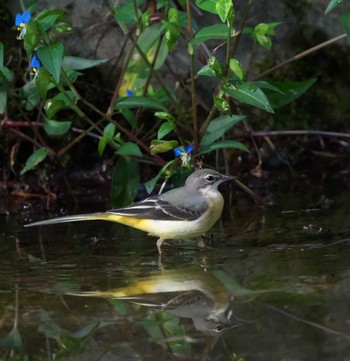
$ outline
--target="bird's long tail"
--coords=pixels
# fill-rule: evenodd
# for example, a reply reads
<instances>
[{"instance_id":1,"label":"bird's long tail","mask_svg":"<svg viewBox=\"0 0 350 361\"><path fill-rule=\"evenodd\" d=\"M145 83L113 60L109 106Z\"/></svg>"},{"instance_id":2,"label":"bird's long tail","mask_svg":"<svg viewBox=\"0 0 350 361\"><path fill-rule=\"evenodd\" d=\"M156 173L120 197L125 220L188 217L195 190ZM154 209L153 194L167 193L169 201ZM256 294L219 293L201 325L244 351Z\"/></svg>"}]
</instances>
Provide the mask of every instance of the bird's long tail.
<instances>
[{"instance_id":1,"label":"bird's long tail","mask_svg":"<svg viewBox=\"0 0 350 361\"><path fill-rule=\"evenodd\" d=\"M40 226L61 223L80 221L97 220L115 221L119 221L116 219L111 219L114 217L110 214L101 212L100 213L82 214L74 215L59 217L54 218L25 224L24 227Z\"/></svg>"}]
</instances>

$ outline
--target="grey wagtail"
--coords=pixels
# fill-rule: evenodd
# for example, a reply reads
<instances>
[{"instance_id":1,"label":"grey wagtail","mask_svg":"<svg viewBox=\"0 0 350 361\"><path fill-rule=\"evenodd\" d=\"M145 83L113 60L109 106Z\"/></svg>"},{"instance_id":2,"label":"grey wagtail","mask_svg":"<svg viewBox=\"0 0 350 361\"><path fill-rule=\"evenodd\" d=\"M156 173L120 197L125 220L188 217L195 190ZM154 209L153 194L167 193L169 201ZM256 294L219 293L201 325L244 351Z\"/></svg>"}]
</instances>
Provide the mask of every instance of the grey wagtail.
<instances>
[{"instance_id":1,"label":"grey wagtail","mask_svg":"<svg viewBox=\"0 0 350 361\"><path fill-rule=\"evenodd\" d=\"M67 222L91 220L99 220L112 221L127 225L146 232L150 235L158 237L157 246L159 254L161 254L161 246L164 241L170 239L178 239L189 238L201 235L213 227L222 214L224 203L223 197L217 188L223 182L236 178L236 177L224 175L214 170L206 169L200 169L191 174L187 179L184 186L171 190L159 195L149 197L124 208L116 209L105 212L65 216L26 224L25 227L46 225Z\"/></svg>"}]
</instances>

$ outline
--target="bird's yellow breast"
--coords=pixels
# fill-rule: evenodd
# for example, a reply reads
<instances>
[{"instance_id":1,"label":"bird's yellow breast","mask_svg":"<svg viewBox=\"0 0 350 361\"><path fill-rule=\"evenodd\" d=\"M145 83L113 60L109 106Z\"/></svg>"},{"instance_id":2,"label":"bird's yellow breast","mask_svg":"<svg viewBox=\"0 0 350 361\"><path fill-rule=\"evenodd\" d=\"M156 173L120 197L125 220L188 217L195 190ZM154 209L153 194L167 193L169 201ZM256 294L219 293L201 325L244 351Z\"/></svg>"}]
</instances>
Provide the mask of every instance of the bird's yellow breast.
<instances>
[{"instance_id":1,"label":"bird's yellow breast","mask_svg":"<svg viewBox=\"0 0 350 361\"><path fill-rule=\"evenodd\" d=\"M220 192L210 191L205 194L208 201L209 206L206 212L205 212L196 220L169 221L161 220L149 220L141 226L145 228L138 228L148 232L151 235L153 235L163 239L179 239L198 236L201 235L211 229L220 217L222 213L224 202L223 198Z\"/></svg>"}]
</instances>

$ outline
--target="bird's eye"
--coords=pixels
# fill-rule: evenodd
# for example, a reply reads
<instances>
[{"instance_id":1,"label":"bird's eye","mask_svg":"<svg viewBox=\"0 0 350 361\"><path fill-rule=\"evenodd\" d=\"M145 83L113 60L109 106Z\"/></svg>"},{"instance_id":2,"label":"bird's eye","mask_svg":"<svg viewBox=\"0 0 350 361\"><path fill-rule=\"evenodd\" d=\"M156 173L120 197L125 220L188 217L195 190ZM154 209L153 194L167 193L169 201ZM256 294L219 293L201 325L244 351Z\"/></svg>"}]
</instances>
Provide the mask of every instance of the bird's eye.
<instances>
[{"instance_id":1,"label":"bird's eye","mask_svg":"<svg viewBox=\"0 0 350 361\"><path fill-rule=\"evenodd\" d=\"M208 183L214 183L216 179L216 177L212 175L207 175L205 178Z\"/></svg>"}]
</instances>

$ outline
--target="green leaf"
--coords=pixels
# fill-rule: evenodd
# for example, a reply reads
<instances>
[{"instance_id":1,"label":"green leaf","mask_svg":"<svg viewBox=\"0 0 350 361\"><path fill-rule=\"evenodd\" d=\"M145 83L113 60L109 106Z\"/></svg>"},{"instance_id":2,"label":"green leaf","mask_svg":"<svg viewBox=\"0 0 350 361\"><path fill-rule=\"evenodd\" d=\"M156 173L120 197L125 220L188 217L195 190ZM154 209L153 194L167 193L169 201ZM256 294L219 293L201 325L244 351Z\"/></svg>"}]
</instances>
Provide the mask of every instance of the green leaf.
<instances>
[{"instance_id":1,"label":"green leaf","mask_svg":"<svg viewBox=\"0 0 350 361\"><path fill-rule=\"evenodd\" d=\"M45 103L44 107L46 114L49 119L53 118L55 114L59 111L63 109L74 109L74 107L69 100L70 98L73 103L76 103L76 99L74 94L70 91L66 91L65 93L60 93L53 98L47 99Z\"/></svg>"},{"instance_id":2,"label":"green leaf","mask_svg":"<svg viewBox=\"0 0 350 361\"><path fill-rule=\"evenodd\" d=\"M47 118L53 118L54 116L58 111L66 108L65 102L63 100L59 99L51 98L53 99L47 99L45 103L44 107L46 114Z\"/></svg>"},{"instance_id":3,"label":"green leaf","mask_svg":"<svg viewBox=\"0 0 350 361\"><path fill-rule=\"evenodd\" d=\"M59 81L62 62L64 52L64 48L62 43L58 42L54 44L46 47L42 47L37 50L37 55L39 59L43 65L53 77L58 84Z\"/></svg>"},{"instance_id":4,"label":"green leaf","mask_svg":"<svg viewBox=\"0 0 350 361\"><path fill-rule=\"evenodd\" d=\"M174 121L174 118L170 113L166 112L155 112L154 115L155 117L169 121Z\"/></svg>"},{"instance_id":5,"label":"green leaf","mask_svg":"<svg viewBox=\"0 0 350 361\"><path fill-rule=\"evenodd\" d=\"M13 75L9 68L8 68L5 66L3 66L2 73L5 78L8 82L12 82L13 80Z\"/></svg>"},{"instance_id":6,"label":"green leaf","mask_svg":"<svg viewBox=\"0 0 350 361\"><path fill-rule=\"evenodd\" d=\"M167 121L160 126L158 130L157 139L159 140L161 139L173 130L174 130L176 126L174 122L172 121Z\"/></svg>"},{"instance_id":7,"label":"green leaf","mask_svg":"<svg viewBox=\"0 0 350 361\"><path fill-rule=\"evenodd\" d=\"M225 93L231 96L235 99L247 104L251 105L256 107L267 111L274 114L273 108L272 108L268 99L261 89L256 86L255 84L246 82L240 84L236 86L236 89L226 87L222 89Z\"/></svg>"},{"instance_id":8,"label":"green leaf","mask_svg":"<svg viewBox=\"0 0 350 361\"><path fill-rule=\"evenodd\" d=\"M244 68L243 67L237 59L233 58L231 58L229 62L229 66L230 68L236 75L240 80L243 80L245 76Z\"/></svg>"},{"instance_id":9,"label":"green leaf","mask_svg":"<svg viewBox=\"0 0 350 361\"><path fill-rule=\"evenodd\" d=\"M204 42L208 40L219 39L227 39L228 33L228 27L224 24L217 24L205 27L196 33L194 37L190 42L190 44L196 44Z\"/></svg>"},{"instance_id":10,"label":"green leaf","mask_svg":"<svg viewBox=\"0 0 350 361\"><path fill-rule=\"evenodd\" d=\"M327 14L331 11L338 5L344 1L342 0L331 0L328 5L325 11L325 14Z\"/></svg>"},{"instance_id":11,"label":"green leaf","mask_svg":"<svg viewBox=\"0 0 350 361\"><path fill-rule=\"evenodd\" d=\"M144 185L149 195L153 190L156 184L160 178L167 168L171 166L174 163L178 161L178 159L174 159L170 161L163 167L161 169L157 175L158 176L156 176L150 180L144 183Z\"/></svg>"},{"instance_id":12,"label":"green leaf","mask_svg":"<svg viewBox=\"0 0 350 361\"><path fill-rule=\"evenodd\" d=\"M40 100L36 85L33 83L29 82L24 85L20 92L21 97L25 99L25 106L27 111L33 110L38 104Z\"/></svg>"},{"instance_id":13,"label":"green leaf","mask_svg":"<svg viewBox=\"0 0 350 361\"><path fill-rule=\"evenodd\" d=\"M224 115L212 120L209 125L206 131L201 140L200 146L204 146L209 145L224 135L225 132L233 126L245 118L245 116L241 115L234 115L230 116L228 115Z\"/></svg>"},{"instance_id":14,"label":"green leaf","mask_svg":"<svg viewBox=\"0 0 350 361\"><path fill-rule=\"evenodd\" d=\"M317 78L313 78L303 81L290 81L276 82L270 81L271 84L280 90L280 93L266 89L265 92L273 108L276 109L286 105L292 102L298 98L303 94L316 82Z\"/></svg>"},{"instance_id":15,"label":"green leaf","mask_svg":"<svg viewBox=\"0 0 350 361\"><path fill-rule=\"evenodd\" d=\"M137 119L134 113L129 109L124 109L120 111L121 113L131 126L133 128L135 128L137 124Z\"/></svg>"},{"instance_id":16,"label":"green leaf","mask_svg":"<svg viewBox=\"0 0 350 361\"><path fill-rule=\"evenodd\" d=\"M109 123L104 129L103 134L104 135L100 138L98 146L98 152L101 157L103 153L107 144L113 139L115 132L116 127L113 123Z\"/></svg>"},{"instance_id":17,"label":"green leaf","mask_svg":"<svg viewBox=\"0 0 350 361\"><path fill-rule=\"evenodd\" d=\"M275 22L273 23L261 23L255 26L255 27L252 33L254 39L258 41L259 44L268 49L270 49L272 45L272 41L270 37L270 36L275 35L275 33L274 28L282 23L278 22Z\"/></svg>"},{"instance_id":18,"label":"green leaf","mask_svg":"<svg viewBox=\"0 0 350 361\"><path fill-rule=\"evenodd\" d=\"M340 17L340 21L343 28L346 34L349 41L350 41L350 13L343 13Z\"/></svg>"},{"instance_id":19,"label":"green leaf","mask_svg":"<svg viewBox=\"0 0 350 361\"><path fill-rule=\"evenodd\" d=\"M215 57L210 57L208 60L208 65L214 72L216 77L217 76L218 78L222 77L223 72L223 68L221 64L219 62Z\"/></svg>"},{"instance_id":20,"label":"green leaf","mask_svg":"<svg viewBox=\"0 0 350 361\"><path fill-rule=\"evenodd\" d=\"M137 194L139 187L140 182L139 167L139 162L133 160L124 156L120 156L117 161L112 175L112 186L111 195L113 207L123 207L129 205L133 201Z\"/></svg>"},{"instance_id":21,"label":"green leaf","mask_svg":"<svg viewBox=\"0 0 350 361\"><path fill-rule=\"evenodd\" d=\"M99 325L98 323L94 323L89 325L85 326L80 330L74 333L65 331L61 332L58 342L60 346L63 350L67 352L77 350L81 350L85 348L90 344L91 338L97 329L98 329Z\"/></svg>"},{"instance_id":22,"label":"green leaf","mask_svg":"<svg viewBox=\"0 0 350 361\"><path fill-rule=\"evenodd\" d=\"M49 314L44 310L43 309L39 309L39 319L40 317L38 329L40 333L44 334L46 337L58 340L61 333L62 333L62 329L60 327L57 323L53 321Z\"/></svg>"},{"instance_id":23,"label":"green leaf","mask_svg":"<svg viewBox=\"0 0 350 361\"><path fill-rule=\"evenodd\" d=\"M226 22L231 11L232 13L233 5L232 0L218 0L216 4L216 10L222 22Z\"/></svg>"},{"instance_id":24,"label":"green leaf","mask_svg":"<svg viewBox=\"0 0 350 361\"><path fill-rule=\"evenodd\" d=\"M215 72L212 68L207 65L206 65L200 69L197 73L198 75L205 76L209 76L211 77L216 76Z\"/></svg>"},{"instance_id":25,"label":"green leaf","mask_svg":"<svg viewBox=\"0 0 350 361\"><path fill-rule=\"evenodd\" d=\"M72 123L71 121L59 121L50 119L46 119L45 123L44 124L44 129L46 133L50 136L59 136L63 135L68 132Z\"/></svg>"},{"instance_id":26,"label":"green leaf","mask_svg":"<svg viewBox=\"0 0 350 361\"><path fill-rule=\"evenodd\" d=\"M123 5L116 9L113 9L114 15L115 18L117 22L120 22L127 25L136 25L137 23L137 19L142 17L142 13L139 8L138 10L137 8L137 15L136 17L134 2L126 1ZM139 5L144 2L141 0L137 0L137 5Z\"/></svg>"},{"instance_id":27,"label":"green leaf","mask_svg":"<svg viewBox=\"0 0 350 361\"><path fill-rule=\"evenodd\" d=\"M12 350L11 352L15 351L20 352L22 351L23 345L22 338L17 328L14 328L4 337L0 339L0 348L2 351L5 350ZM10 358L14 360L17 360L15 354ZM5 359L1 358L1 360L4 360L8 357L4 356L6 357ZM18 360L22 360L22 358L18 358Z\"/></svg>"},{"instance_id":28,"label":"green leaf","mask_svg":"<svg viewBox=\"0 0 350 361\"><path fill-rule=\"evenodd\" d=\"M213 97L214 101L214 104L217 108L221 112L225 114L229 113L230 111L230 105L228 101L226 99L215 96Z\"/></svg>"},{"instance_id":29,"label":"green leaf","mask_svg":"<svg viewBox=\"0 0 350 361\"><path fill-rule=\"evenodd\" d=\"M45 67L41 67L39 71L38 76L35 83L38 93L41 99L45 100L46 98L50 81L50 75L48 71L47 71Z\"/></svg>"},{"instance_id":30,"label":"green leaf","mask_svg":"<svg viewBox=\"0 0 350 361\"><path fill-rule=\"evenodd\" d=\"M39 23L41 28L43 32L47 32L58 20L62 20L66 17L67 13L63 10L57 9L45 9L37 15L34 19Z\"/></svg>"},{"instance_id":31,"label":"green leaf","mask_svg":"<svg viewBox=\"0 0 350 361\"><path fill-rule=\"evenodd\" d=\"M208 153L214 150L221 149L225 149L230 148L239 149L243 151L249 152L249 150L245 145L240 142L231 140L226 140L228 141L222 141L214 143L209 144L204 146L201 146L199 150L199 154L203 154Z\"/></svg>"},{"instance_id":32,"label":"green leaf","mask_svg":"<svg viewBox=\"0 0 350 361\"><path fill-rule=\"evenodd\" d=\"M168 21L170 22L174 22L172 23L178 24L179 20L179 11L175 8L173 7L169 9L168 14Z\"/></svg>"},{"instance_id":33,"label":"green leaf","mask_svg":"<svg viewBox=\"0 0 350 361\"><path fill-rule=\"evenodd\" d=\"M196 0L195 2L197 6L201 9L209 12L215 14L217 14L216 6L217 0Z\"/></svg>"},{"instance_id":34,"label":"green leaf","mask_svg":"<svg viewBox=\"0 0 350 361\"><path fill-rule=\"evenodd\" d=\"M148 108L153 109L157 109L165 111L168 110L162 104L155 99L150 97L136 96L129 96L127 97L122 97L118 98L116 103L115 108L119 110L129 109L137 107Z\"/></svg>"},{"instance_id":35,"label":"green leaf","mask_svg":"<svg viewBox=\"0 0 350 361\"><path fill-rule=\"evenodd\" d=\"M274 92L277 92L284 95L284 92L282 91L276 86L270 83L271 82L263 81L262 80L260 81L251 82L251 84L255 84L257 86L262 89L266 89L270 90Z\"/></svg>"},{"instance_id":36,"label":"green leaf","mask_svg":"<svg viewBox=\"0 0 350 361\"><path fill-rule=\"evenodd\" d=\"M152 140L151 143L150 151L151 155L155 155L154 154L167 152L177 147L178 146L178 142L175 140L164 141L160 140Z\"/></svg>"},{"instance_id":37,"label":"green leaf","mask_svg":"<svg viewBox=\"0 0 350 361\"><path fill-rule=\"evenodd\" d=\"M24 175L23 174L37 166L37 165L45 159L48 153L46 149L47 148L41 147L43 148L40 148L30 155L30 156L27 160L25 165L23 169L21 170L20 175Z\"/></svg>"},{"instance_id":38,"label":"green leaf","mask_svg":"<svg viewBox=\"0 0 350 361\"><path fill-rule=\"evenodd\" d=\"M0 72L4 71L3 70L4 60L4 46L2 42L0 42Z\"/></svg>"},{"instance_id":39,"label":"green leaf","mask_svg":"<svg viewBox=\"0 0 350 361\"><path fill-rule=\"evenodd\" d=\"M7 104L7 90L1 83L0 86L0 114L3 114L5 112Z\"/></svg>"},{"instance_id":40,"label":"green leaf","mask_svg":"<svg viewBox=\"0 0 350 361\"><path fill-rule=\"evenodd\" d=\"M131 142L127 142L123 144L122 144L120 148L116 151L116 154L123 155L131 155L135 156L142 157L143 155L141 151L139 146L136 144Z\"/></svg>"},{"instance_id":41,"label":"green leaf","mask_svg":"<svg viewBox=\"0 0 350 361\"><path fill-rule=\"evenodd\" d=\"M64 22L59 22L61 23L57 23L54 27L54 31L60 34L64 34L71 33L73 30L71 26L68 23Z\"/></svg>"},{"instance_id":42,"label":"green leaf","mask_svg":"<svg viewBox=\"0 0 350 361\"><path fill-rule=\"evenodd\" d=\"M179 25L173 22L168 22L167 25L167 29L165 34L165 38L166 38L169 51L170 51L174 48L175 44L181 33Z\"/></svg>"},{"instance_id":43,"label":"green leaf","mask_svg":"<svg viewBox=\"0 0 350 361\"><path fill-rule=\"evenodd\" d=\"M72 56L65 56L63 59L62 63L62 67L65 67L76 70L82 70L90 68L106 63L110 59L90 59Z\"/></svg>"},{"instance_id":44,"label":"green leaf","mask_svg":"<svg viewBox=\"0 0 350 361\"><path fill-rule=\"evenodd\" d=\"M41 35L39 31L38 25L36 21L30 20L27 26L27 30L25 35L24 38L24 47L27 53L31 54L39 44L41 40Z\"/></svg>"}]
</instances>

